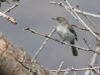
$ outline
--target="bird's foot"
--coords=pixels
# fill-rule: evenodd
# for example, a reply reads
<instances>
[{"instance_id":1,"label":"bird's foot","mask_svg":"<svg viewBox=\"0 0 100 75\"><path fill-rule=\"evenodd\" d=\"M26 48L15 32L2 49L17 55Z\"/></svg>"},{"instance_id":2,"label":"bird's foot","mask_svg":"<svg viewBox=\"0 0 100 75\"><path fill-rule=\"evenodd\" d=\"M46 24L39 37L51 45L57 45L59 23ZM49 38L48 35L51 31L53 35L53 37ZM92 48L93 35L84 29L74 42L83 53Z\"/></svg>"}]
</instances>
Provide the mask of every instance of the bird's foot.
<instances>
[{"instance_id":1,"label":"bird's foot","mask_svg":"<svg viewBox=\"0 0 100 75\"><path fill-rule=\"evenodd\" d=\"M63 40L61 44L61 45L65 44L63 42L66 40Z\"/></svg>"}]
</instances>

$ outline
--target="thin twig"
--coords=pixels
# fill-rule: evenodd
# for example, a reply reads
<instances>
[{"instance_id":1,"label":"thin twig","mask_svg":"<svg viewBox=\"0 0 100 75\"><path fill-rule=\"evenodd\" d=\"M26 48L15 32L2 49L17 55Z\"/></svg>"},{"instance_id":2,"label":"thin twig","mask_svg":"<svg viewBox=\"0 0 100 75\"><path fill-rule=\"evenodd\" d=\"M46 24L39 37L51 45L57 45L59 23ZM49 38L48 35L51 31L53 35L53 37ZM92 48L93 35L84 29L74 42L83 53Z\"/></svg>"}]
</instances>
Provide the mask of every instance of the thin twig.
<instances>
[{"instance_id":1,"label":"thin twig","mask_svg":"<svg viewBox=\"0 0 100 75\"><path fill-rule=\"evenodd\" d=\"M67 0L64 0L66 4L65 6L62 2L60 2L61 6L62 6L71 13L72 16L78 21L85 27L89 30L89 32L97 39L95 40L99 40L100 42L100 38L89 28L86 24L78 15L73 8L68 2ZM52 3L53 5L54 1L53 3L51 2L49 2Z\"/></svg>"},{"instance_id":2,"label":"thin twig","mask_svg":"<svg viewBox=\"0 0 100 75\"><path fill-rule=\"evenodd\" d=\"M73 71L78 71L91 70L100 69L100 67L94 67L92 68L84 68L75 69L73 68L68 70ZM65 72L66 70L67 69L63 70L60 70L60 72ZM49 71L55 72L58 70L51 70Z\"/></svg>"},{"instance_id":3,"label":"thin twig","mask_svg":"<svg viewBox=\"0 0 100 75\"><path fill-rule=\"evenodd\" d=\"M74 75L76 75L76 72L74 70Z\"/></svg>"},{"instance_id":4,"label":"thin twig","mask_svg":"<svg viewBox=\"0 0 100 75\"><path fill-rule=\"evenodd\" d=\"M64 3L60 2L48 2L51 4L55 4L60 6L63 7L70 12L73 17L77 20L77 17L71 12L69 7L64 5Z\"/></svg>"},{"instance_id":5,"label":"thin twig","mask_svg":"<svg viewBox=\"0 0 100 75\"><path fill-rule=\"evenodd\" d=\"M86 24L78 15L73 9L72 7L67 0L64 0L66 4L70 9L70 12L73 13L74 16L77 16L73 18L75 18L75 19L80 22L83 26L87 28L92 35L97 39L95 40L99 40L100 42L100 38L89 28ZM78 19L76 19L76 18L77 18Z\"/></svg>"},{"instance_id":6,"label":"thin twig","mask_svg":"<svg viewBox=\"0 0 100 75\"><path fill-rule=\"evenodd\" d=\"M32 60L33 62L35 60L40 52L46 44L48 42L49 38L46 38L42 45L40 47L37 51ZM55 27L48 36L51 37L55 31Z\"/></svg>"},{"instance_id":7,"label":"thin twig","mask_svg":"<svg viewBox=\"0 0 100 75\"><path fill-rule=\"evenodd\" d=\"M3 13L5 14L9 12L13 9L18 6L18 3L16 3L16 4L9 8L4 12Z\"/></svg>"},{"instance_id":8,"label":"thin twig","mask_svg":"<svg viewBox=\"0 0 100 75\"><path fill-rule=\"evenodd\" d=\"M91 60L90 65L92 66L97 62L97 58L98 54L96 53L95 52ZM98 42L96 49L97 52L100 52L100 42ZM89 75L90 74L90 70L87 70L84 75Z\"/></svg>"},{"instance_id":9,"label":"thin twig","mask_svg":"<svg viewBox=\"0 0 100 75\"><path fill-rule=\"evenodd\" d=\"M80 27L75 25L71 25L82 30L83 30L90 31L85 28ZM94 33L100 35L100 33L93 31Z\"/></svg>"},{"instance_id":10,"label":"thin twig","mask_svg":"<svg viewBox=\"0 0 100 75\"><path fill-rule=\"evenodd\" d=\"M94 50L90 50L89 48L84 48L76 45L65 43L67 42L63 42L57 39L49 37L49 36L42 34L36 31L29 28L27 28L23 30L27 30L31 31L31 32L39 35L50 39L55 41L58 42L65 44L69 46L73 46L79 49L80 50L88 51L92 51L92 52L100 54L100 52L98 52Z\"/></svg>"},{"instance_id":11,"label":"thin twig","mask_svg":"<svg viewBox=\"0 0 100 75\"><path fill-rule=\"evenodd\" d=\"M70 71L70 69L68 68L64 71L64 75L68 75ZM61 71L60 70L60 72L61 72Z\"/></svg>"},{"instance_id":12,"label":"thin twig","mask_svg":"<svg viewBox=\"0 0 100 75\"><path fill-rule=\"evenodd\" d=\"M84 42L85 42L89 49L92 49L90 45L88 44L86 39L84 38L83 37Z\"/></svg>"},{"instance_id":13,"label":"thin twig","mask_svg":"<svg viewBox=\"0 0 100 75\"><path fill-rule=\"evenodd\" d=\"M91 75L94 75L92 71L91 70Z\"/></svg>"},{"instance_id":14,"label":"thin twig","mask_svg":"<svg viewBox=\"0 0 100 75\"><path fill-rule=\"evenodd\" d=\"M17 2L16 4L9 8L4 12L2 12L4 13L0 12L0 18L1 16L6 18L8 20L13 24L17 24L17 23L16 19L15 19L11 17L6 15L6 13L10 12L10 10L11 10L18 6Z\"/></svg>"},{"instance_id":15,"label":"thin twig","mask_svg":"<svg viewBox=\"0 0 100 75\"><path fill-rule=\"evenodd\" d=\"M76 72L74 70L74 75L76 75ZM72 67L73 69L75 68L73 67Z\"/></svg>"},{"instance_id":16,"label":"thin twig","mask_svg":"<svg viewBox=\"0 0 100 75\"><path fill-rule=\"evenodd\" d=\"M57 73L58 75L64 63L63 61L62 61L59 67L56 71L56 75Z\"/></svg>"},{"instance_id":17,"label":"thin twig","mask_svg":"<svg viewBox=\"0 0 100 75\"><path fill-rule=\"evenodd\" d=\"M95 74L96 73L99 75L100 75L100 70L95 70Z\"/></svg>"},{"instance_id":18,"label":"thin twig","mask_svg":"<svg viewBox=\"0 0 100 75\"><path fill-rule=\"evenodd\" d=\"M92 17L100 18L100 15L98 15L86 12L83 12L84 14ZM52 1L54 2L50 2L48 3L58 5L64 7L62 4L62 2L58 2ZM83 13L79 10L73 7L72 7L74 11L78 13L78 14L82 14ZM68 6L67 8L69 8Z\"/></svg>"},{"instance_id":19,"label":"thin twig","mask_svg":"<svg viewBox=\"0 0 100 75\"><path fill-rule=\"evenodd\" d=\"M17 23L16 19L12 18L13 17L8 16L5 14L1 12L0 11L0 15L8 20L13 24L17 24Z\"/></svg>"},{"instance_id":20,"label":"thin twig","mask_svg":"<svg viewBox=\"0 0 100 75\"><path fill-rule=\"evenodd\" d=\"M76 75L76 72L74 70L74 75ZM72 68L73 69L74 69L73 65Z\"/></svg>"},{"instance_id":21,"label":"thin twig","mask_svg":"<svg viewBox=\"0 0 100 75\"><path fill-rule=\"evenodd\" d=\"M91 23L94 27L98 33L100 33L97 27L96 26L91 20L88 16L83 13L82 9L78 8L80 7L78 5L77 7L82 13Z\"/></svg>"}]
</instances>

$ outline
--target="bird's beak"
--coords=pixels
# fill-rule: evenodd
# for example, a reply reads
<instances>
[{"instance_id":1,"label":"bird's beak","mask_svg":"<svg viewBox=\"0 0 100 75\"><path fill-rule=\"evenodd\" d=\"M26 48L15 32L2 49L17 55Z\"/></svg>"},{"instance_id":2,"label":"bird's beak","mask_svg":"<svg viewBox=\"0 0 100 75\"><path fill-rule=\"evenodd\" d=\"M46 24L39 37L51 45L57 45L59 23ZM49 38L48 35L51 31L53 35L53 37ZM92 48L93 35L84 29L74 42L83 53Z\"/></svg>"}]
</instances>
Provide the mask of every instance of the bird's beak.
<instances>
[{"instance_id":1,"label":"bird's beak","mask_svg":"<svg viewBox=\"0 0 100 75\"><path fill-rule=\"evenodd\" d=\"M51 18L51 19L56 20L55 18Z\"/></svg>"}]
</instances>

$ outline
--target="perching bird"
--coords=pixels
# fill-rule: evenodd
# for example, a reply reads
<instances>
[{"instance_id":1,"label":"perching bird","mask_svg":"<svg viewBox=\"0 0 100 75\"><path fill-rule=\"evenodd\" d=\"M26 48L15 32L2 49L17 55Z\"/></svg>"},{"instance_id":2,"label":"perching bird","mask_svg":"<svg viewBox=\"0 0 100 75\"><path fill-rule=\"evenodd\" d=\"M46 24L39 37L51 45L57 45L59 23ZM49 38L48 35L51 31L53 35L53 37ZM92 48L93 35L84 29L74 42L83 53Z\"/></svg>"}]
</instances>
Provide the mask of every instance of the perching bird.
<instances>
[{"instance_id":1,"label":"perching bird","mask_svg":"<svg viewBox=\"0 0 100 75\"><path fill-rule=\"evenodd\" d=\"M59 35L63 40L64 42L66 40L70 42L70 44L75 44L75 39L78 41L76 33L71 25L71 24L68 23L67 19L66 19L63 17L58 17L56 18L52 18L57 24L56 31L57 31ZM76 48L72 46L71 45L73 55L76 56L78 56L78 53Z\"/></svg>"}]
</instances>

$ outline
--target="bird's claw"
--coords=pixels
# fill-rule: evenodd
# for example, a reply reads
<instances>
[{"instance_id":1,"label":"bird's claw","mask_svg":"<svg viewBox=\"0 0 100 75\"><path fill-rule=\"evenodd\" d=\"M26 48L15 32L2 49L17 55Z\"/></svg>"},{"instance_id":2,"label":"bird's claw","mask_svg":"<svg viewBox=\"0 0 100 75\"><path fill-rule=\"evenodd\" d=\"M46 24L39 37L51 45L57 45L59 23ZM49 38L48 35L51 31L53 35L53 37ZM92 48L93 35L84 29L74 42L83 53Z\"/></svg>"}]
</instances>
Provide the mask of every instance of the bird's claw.
<instances>
[{"instance_id":1,"label":"bird's claw","mask_svg":"<svg viewBox=\"0 0 100 75\"><path fill-rule=\"evenodd\" d=\"M66 41L64 39L61 43L61 45L65 44L62 42Z\"/></svg>"}]
</instances>

